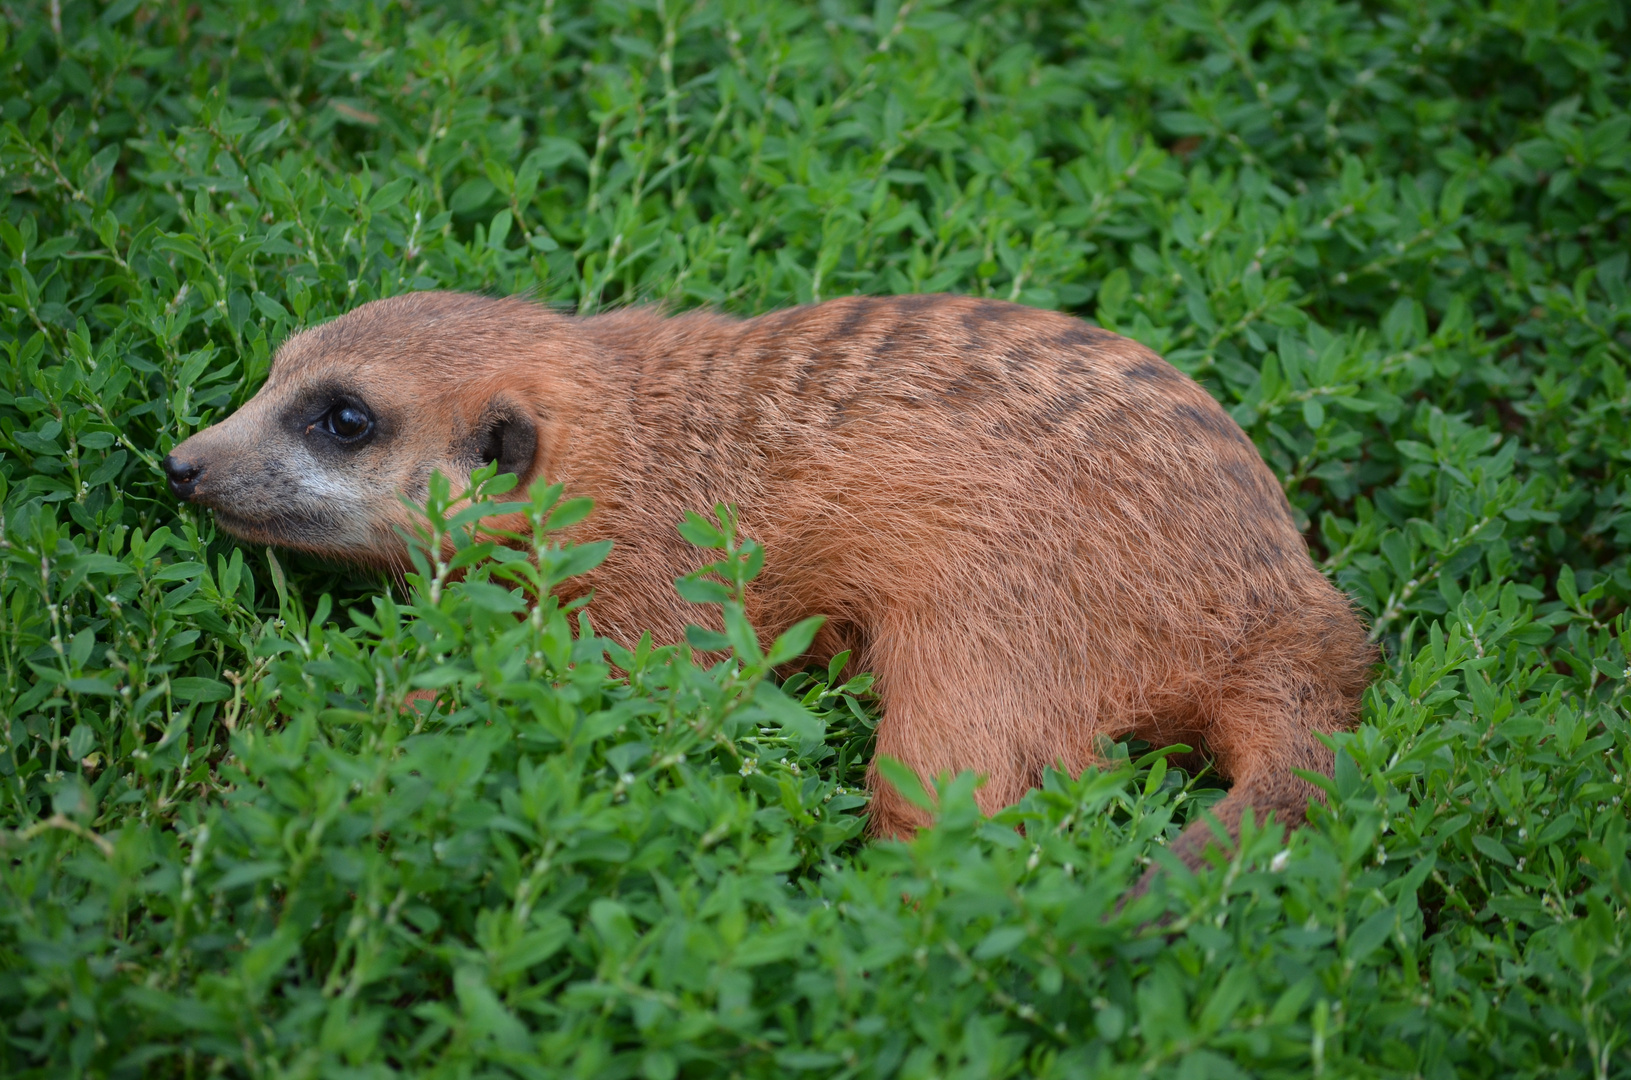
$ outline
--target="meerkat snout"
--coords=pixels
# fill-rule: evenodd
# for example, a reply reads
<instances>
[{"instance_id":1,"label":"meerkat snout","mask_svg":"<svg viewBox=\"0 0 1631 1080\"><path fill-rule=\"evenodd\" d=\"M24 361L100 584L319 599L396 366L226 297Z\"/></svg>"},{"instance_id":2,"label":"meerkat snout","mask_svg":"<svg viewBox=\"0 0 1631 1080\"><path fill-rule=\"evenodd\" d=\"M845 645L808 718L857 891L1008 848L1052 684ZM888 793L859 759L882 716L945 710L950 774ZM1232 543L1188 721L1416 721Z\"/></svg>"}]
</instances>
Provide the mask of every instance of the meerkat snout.
<instances>
[{"instance_id":1,"label":"meerkat snout","mask_svg":"<svg viewBox=\"0 0 1631 1080\"><path fill-rule=\"evenodd\" d=\"M202 471L202 466L192 462L178 459L173 454L166 456L162 463L162 467L167 477L169 486L173 494L184 501L188 501L192 498L197 479Z\"/></svg>"},{"instance_id":2,"label":"meerkat snout","mask_svg":"<svg viewBox=\"0 0 1631 1080\"><path fill-rule=\"evenodd\" d=\"M296 388L293 393L263 392L234 415L178 444L162 463L171 489L181 499L209 508L228 531L243 538L316 550L334 543L353 545L370 541L369 506L378 499L368 482L382 458L373 447L385 426L361 394L328 386Z\"/></svg>"}]
</instances>

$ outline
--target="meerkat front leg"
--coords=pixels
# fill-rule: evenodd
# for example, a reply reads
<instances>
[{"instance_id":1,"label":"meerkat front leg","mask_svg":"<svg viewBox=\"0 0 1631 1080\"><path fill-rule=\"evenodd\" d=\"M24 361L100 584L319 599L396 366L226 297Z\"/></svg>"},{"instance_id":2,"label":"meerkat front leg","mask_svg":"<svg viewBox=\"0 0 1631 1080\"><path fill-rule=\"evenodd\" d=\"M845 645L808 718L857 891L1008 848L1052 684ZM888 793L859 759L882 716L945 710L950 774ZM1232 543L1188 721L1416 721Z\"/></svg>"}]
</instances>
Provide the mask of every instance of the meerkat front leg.
<instances>
[{"instance_id":1,"label":"meerkat front leg","mask_svg":"<svg viewBox=\"0 0 1631 1080\"><path fill-rule=\"evenodd\" d=\"M965 634L922 630L916 633L881 633L868 653L881 709L875 756L888 755L911 767L931 793L938 777L971 770L981 778L975 797L981 812L990 815L1018 801L1028 789L1040 783L1040 769L1031 767L1024 752L1026 728L1038 723L1037 704L1020 696L1025 689L991 652L990 645ZM867 772L872 801L869 811L869 829L876 836L907 838L930 823L930 816L909 802L878 774L875 762Z\"/></svg>"}]
</instances>

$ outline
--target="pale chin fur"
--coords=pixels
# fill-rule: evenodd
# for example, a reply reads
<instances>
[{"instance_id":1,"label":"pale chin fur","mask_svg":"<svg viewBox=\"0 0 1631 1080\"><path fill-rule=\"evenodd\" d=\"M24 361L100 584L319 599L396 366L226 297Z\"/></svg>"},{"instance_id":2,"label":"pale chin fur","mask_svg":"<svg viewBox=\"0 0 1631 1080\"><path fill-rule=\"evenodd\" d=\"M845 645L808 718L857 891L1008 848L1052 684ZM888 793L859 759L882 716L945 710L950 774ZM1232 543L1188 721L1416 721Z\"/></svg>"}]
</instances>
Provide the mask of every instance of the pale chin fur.
<instances>
[{"instance_id":1,"label":"pale chin fur","mask_svg":"<svg viewBox=\"0 0 1631 1080\"><path fill-rule=\"evenodd\" d=\"M368 547L373 539L370 524L371 515L366 509L371 493L345 476L326 470L308 451L303 467L299 469L301 502L306 510L323 521L326 535L336 546L353 548Z\"/></svg>"}]
</instances>

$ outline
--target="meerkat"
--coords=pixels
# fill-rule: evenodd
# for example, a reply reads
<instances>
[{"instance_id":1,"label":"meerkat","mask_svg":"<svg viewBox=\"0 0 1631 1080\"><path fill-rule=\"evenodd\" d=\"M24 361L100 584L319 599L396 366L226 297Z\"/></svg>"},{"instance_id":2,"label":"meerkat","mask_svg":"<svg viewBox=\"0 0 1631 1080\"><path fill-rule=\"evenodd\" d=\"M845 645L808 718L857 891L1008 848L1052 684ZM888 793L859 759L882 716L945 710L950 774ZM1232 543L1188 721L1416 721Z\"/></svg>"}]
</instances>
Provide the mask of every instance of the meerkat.
<instances>
[{"instance_id":1,"label":"meerkat","mask_svg":"<svg viewBox=\"0 0 1631 1080\"><path fill-rule=\"evenodd\" d=\"M808 659L820 663L846 648L872 674L881 709L875 750L903 761L925 780L970 769L984 777L976 799L988 815L1017 801L1053 765L1075 773L1095 763L1101 740L1131 734L1154 745L1204 745L1232 787L1213 812L1236 838L1243 810L1298 827L1316 790L1292 770L1332 771L1333 754L1319 736L1351 728L1377 656L1351 603L1314 565L1279 484L1246 434L1204 389L1140 344L1061 314L990 300L951 296L849 297L740 320L704 310L673 316L637 308L575 318L523 300L432 292L379 300L290 338L277 353L264 387L234 415L178 444L163 463L175 495L206 507L236 537L376 567L404 568L410 514L398 496L423 497L432 469L455 479L490 461L527 483L542 475L595 504L571 541L614 540L610 558L570 587L591 595L596 632L630 646L648 629L658 642L679 642L696 615L671 582L703 561L675 532L684 511L734 503L742 529L768 552L747 611L767 640L809 614L828 617ZM927 819L872 771L871 832L905 837ZM1214 833L1204 822L1189 826L1172 848L1195 866Z\"/></svg>"}]
</instances>

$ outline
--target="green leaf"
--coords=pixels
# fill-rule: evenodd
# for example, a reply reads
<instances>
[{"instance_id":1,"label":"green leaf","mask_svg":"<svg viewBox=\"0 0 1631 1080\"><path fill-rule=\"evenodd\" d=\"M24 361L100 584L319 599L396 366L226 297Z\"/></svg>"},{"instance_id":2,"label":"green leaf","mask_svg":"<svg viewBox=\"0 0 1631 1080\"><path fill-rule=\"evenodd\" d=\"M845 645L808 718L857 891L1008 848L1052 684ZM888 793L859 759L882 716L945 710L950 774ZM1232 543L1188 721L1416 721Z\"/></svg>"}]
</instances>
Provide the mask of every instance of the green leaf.
<instances>
[{"instance_id":1,"label":"green leaf","mask_svg":"<svg viewBox=\"0 0 1631 1080\"><path fill-rule=\"evenodd\" d=\"M1571 566L1565 565L1558 570L1556 581L1556 589L1559 597L1568 607L1578 609L1580 605L1580 599L1576 586L1575 574Z\"/></svg>"},{"instance_id":2,"label":"green leaf","mask_svg":"<svg viewBox=\"0 0 1631 1080\"><path fill-rule=\"evenodd\" d=\"M1159 790L1167 772L1167 761L1165 756L1158 758L1151 768L1145 782L1144 793L1146 797L1152 796L1155 792Z\"/></svg>"},{"instance_id":3,"label":"green leaf","mask_svg":"<svg viewBox=\"0 0 1631 1080\"><path fill-rule=\"evenodd\" d=\"M269 570L279 602L279 611L287 610L288 598L287 580L281 566L272 549L268 546L266 553Z\"/></svg>"},{"instance_id":4,"label":"green leaf","mask_svg":"<svg viewBox=\"0 0 1631 1080\"><path fill-rule=\"evenodd\" d=\"M178 700L191 703L230 700L233 695L231 687L221 680L199 677L183 677L171 680L171 692Z\"/></svg>"},{"instance_id":5,"label":"green leaf","mask_svg":"<svg viewBox=\"0 0 1631 1080\"><path fill-rule=\"evenodd\" d=\"M273 860L260 860L240 863L231 867L211 884L211 890L216 893L224 893L265 880L276 877L285 872L286 868L282 862Z\"/></svg>"},{"instance_id":6,"label":"green leaf","mask_svg":"<svg viewBox=\"0 0 1631 1080\"><path fill-rule=\"evenodd\" d=\"M1516 865L1516 861L1507 848L1498 840L1487 835L1475 834L1472 838L1472 842L1475 848L1484 855L1502 865L1510 867Z\"/></svg>"},{"instance_id":7,"label":"green leaf","mask_svg":"<svg viewBox=\"0 0 1631 1080\"><path fill-rule=\"evenodd\" d=\"M822 719L788 696L770 682L762 682L755 688L754 700L790 737L800 742L810 744L818 743L825 735L825 724Z\"/></svg>"},{"instance_id":8,"label":"green leaf","mask_svg":"<svg viewBox=\"0 0 1631 1080\"><path fill-rule=\"evenodd\" d=\"M614 540L605 540L575 545L553 552L550 559L550 571L552 579L557 582L588 573L603 563L613 550Z\"/></svg>"},{"instance_id":9,"label":"green leaf","mask_svg":"<svg viewBox=\"0 0 1631 1080\"><path fill-rule=\"evenodd\" d=\"M68 743L68 751L70 758L77 761L86 757L96 745L96 731L87 724L76 724L71 731Z\"/></svg>"},{"instance_id":10,"label":"green leaf","mask_svg":"<svg viewBox=\"0 0 1631 1080\"><path fill-rule=\"evenodd\" d=\"M1028 936L1026 929L1019 926L1003 926L993 930L982 939L972 952L973 957L978 960L988 960L1007 955L1025 941Z\"/></svg>"},{"instance_id":11,"label":"green leaf","mask_svg":"<svg viewBox=\"0 0 1631 1080\"><path fill-rule=\"evenodd\" d=\"M1354 929L1349 936L1346 948L1346 961L1356 966L1364 962L1374 950L1387 940L1395 927L1397 915L1391 907L1372 915Z\"/></svg>"},{"instance_id":12,"label":"green leaf","mask_svg":"<svg viewBox=\"0 0 1631 1080\"><path fill-rule=\"evenodd\" d=\"M476 211L485 206L495 193L494 185L487 179L478 177L466 181L454 191L448 203L448 207L454 214L468 214Z\"/></svg>"},{"instance_id":13,"label":"green leaf","mask_svg":"<svg viewBox=\"0 0 1631 1080\"><path fill-rule=\"evenodd\" d=\"M459 967L454 974L454 992L474 1035L491 1037L502 1048L515 1054L529 1050L530 1042L526 1027L506 1009L488 985L478 969L471 967Z\"/></svg>"},{"instance_id":14,"label":"green leaf","mask_svg":"<svg viewBox=\"0 0 1631 1080\"><path fill-rule=\"evenodd\" d=\"M572 140L551 136L547 136L540 139L537 147L529 154L527 161L538 169L551 170L569 162L574 162L586 167L590 160L582 147Z\"/></svg>"},{"instance_id":15,"label":"green leaf","mask_svg":"<svg viewBox=\"0 0 1631 1080\"><path fill-rule=\"evenodd\" d=\"M577 524L587 518L594 506L593 500L588 498L574 498L562 502L553 509L547 518L546 527L550 530L561 530Z\"/></svg>"},{"instance_id":16,"label":"green leaf","mask_svg":"<svg viewBox=\"0 0 1631 1080\"><path fill-rule=\"evenodd\" d=\"M802 656L809 650L816 634L825 621L823 616L812 616L795 624L774 641L766 656L765 663L771 667L778 667ZM836 678L836 671L829 677Z\"/></svg>"},{"instance_id":17,"label":"green leaf","mask_svg":"<svg viewBox=\"0 0 1631 1080\"><path fill-rule=\"evenodd\" d=\"M711 549L719 549L725 546L725 537L714 524L692 511L687 511L683 520L677 529L683 538L694 546Z\"/></svg>"},{"instance_id":18,"label":"green leaf","mask_svg":"<svg viewBox=\"0 0 1631 1080\"><path fill-rule=\"evenodd\" d=\"M729 588L722 583L704 578L685 576L675 579L674 586L681 597L689 603L700 604L722 604L730 600L733 594Z\"/></svg>"},{"instance_id":19,"label":"green leaf","mask_svg":"<svg viewBox=\"0 0 1631 1080\"><path fill-rule=\"evenodd\" d=\"M525 597L517 590L510 590L491 583L478 581L467 581L457 584L458 591L476 607L482 610L502 614L518 613L527 610L528 604Z\"/></svg>"},{"instance_id":20,"label":"green leaf","mask_svg":"<svg viewBox=\"0 0 1631 1080\"><path fill-rule=\"evenodd\" d=\"M933 812L936 808L933 800L914 771L897 759L880 753L875 759L874 764L881 779L892 787L909 803L923 810Z\"/></svg>"},{"instance_id":21,"label":"green leaf","mask_svg":"<svg viewBox=\"0 0 1631 1080\"><path fill-rule=\"evenodd\" d=\"M731 642L724 634L692 624L685 627L685 641L695 649L707 652L719 652L728 651L731 647Z\"/></svg>"},{"instance_id":22,"label":"green leaf","mask_svg":"<svg viewBox=\"0 0 1631 1080\"><path fill-rule=\"evenodd\" d=\"M368 200L370 212L379 213L398 204L416 184L412 177L400 177L386 184L373 193Z\"/></svg>"}]
</instances>

